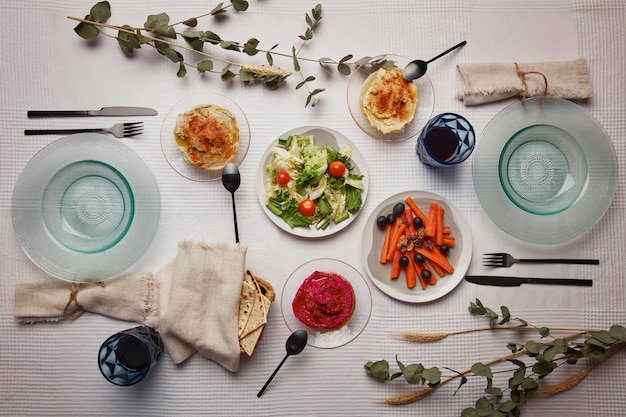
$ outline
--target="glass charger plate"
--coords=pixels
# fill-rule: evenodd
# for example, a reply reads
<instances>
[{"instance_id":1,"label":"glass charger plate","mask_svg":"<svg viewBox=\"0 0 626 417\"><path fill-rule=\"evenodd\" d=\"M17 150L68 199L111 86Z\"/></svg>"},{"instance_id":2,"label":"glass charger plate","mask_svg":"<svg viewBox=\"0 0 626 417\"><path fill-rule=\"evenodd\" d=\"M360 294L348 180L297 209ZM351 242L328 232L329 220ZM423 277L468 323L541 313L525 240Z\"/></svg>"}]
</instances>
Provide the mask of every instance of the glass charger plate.
<instances>
[{"instance_id":1,"label":"glass charger plate","mask_svg":"<svg viewBox=\"0 0 626 417\"><path fill-rule=\"evenodd\" d=\"M237 154L232 162L238 166L242 163L246 156L249 148L251 137L249 124L246 116L242 109L232 100L222 95L213 93L204 93L185 98L174 105L167 115L163 123L161 131L161 145L162 151L169 165L178 173L184 177L197 181L213 181L221 178L221 170L213 171L209 171L193 166L184 160L183 155L177 146L174 134L178 115L187 111L199 105L206 104L211 104L218 105L230 111L235 117L239 131L239 142Z\"/></svg>"},{"instance_id":2,"label":"glass charger plate","mask_svg":"<svg viewBox=\"0 0 626 417\"><path fill-rule=\"evenodd\" d=\"M372 211L365 224L361 249L362 261L371 280L381 291L394 298L402 301L414 303L425 303L441 298L453 290L463 279L470 265L472 254L472 236L470 227L462 213L451 202L436 194L423 191L405 191L391 196L383 201ZM385 233L376 223L377 217L390 214L394 205L399 202L403 202L407 196L411 196L415 202L423 211L427 211L431 201L435 201L444 208L444 223L450 227L450 235L455 238L455 247L451 248L448 258L454 269L453 274L438 278L437 284L427 286L424 291L419 285L411 289L406 287L406 282L403 275L397 279L390 279L391 263L381 264L379 260L379 256L383 244Z\"/></svg>"},{"instance_id":3,"label":"glass charger plate","mask_svg":"<svg viewBox=\"0 0 626 417\"><path fill-rule=\"evenodd\" d=\"M482 206L493 222L504 231L514 237L527 242L541 244L557 244L572 240L591 228L604 214L611 203L617 183L617 161L611 140L601 126L581 107L567 100L555 98L533 98L509 106L497 114L487 125L477 143L472 168L474 186Z\"/></svg>"},{"instance_id":4,"label":"glass charger plate","mask_svg":"<svg viewBox=\"0 0 626 417\"><path fill-rule=\"evenodd\" d=\"M271 143L261 158L257 171L256 181L257 195L263 210L271 221L284 231L293 235L308 238L317 238L329 236L338 232L344 229L351 224L362 209L355 213L350 215L348 219L336 224L333 222L324 230L317 229L313 226L306 228L302 227L292 228L278 216L270 211L266 206L268 201L266 195L266 188L267 172L265 168L273 159L272 151L278 142L278 138ZM304 126L290 130L279 137L282 138L287 138L288 136L297 134L304 135L314 135L314 140L316 144L327 144L336 149L340 149L347 145L352 145L352 154L351 161L354 166L353 173L363 175L363 180L364 188L361 195L363 206L365 203L368 190L369 177L366 166L365 160L359 151L349 139L337 131L327 128L319 126Z\"/></svg>"},{"instance_id":5,"label":"glass charger plate","mask_svg":"<svg viewBox=\"0 0 626 417\"><path fill-rule=\"evenodd\" d=\"M334 348L342 346L350 342L360 335L365 328L370 318L372 307L372 301L370 289L362 275L353 267L342 261L329 258L318 258L305 263L292 272L284 285L281 297L281 310L283 318L290 331L305 329L308 333L308 345L319 348ZM297 319L293 313L292 304L295 296L303 281L316 271L325 272L330 272L338 274L351 283L355 296L355 308L350 320L342 327L333 331L322 331L308 328Z\"/></svg>"},{"instance_id":6,"label":"glass charger plate","mask_svg":"<svg viewBox=\"0 0 626 417\"><path fill-rule=\"evenodd\" d=\"M355 122L361 130L369 136L373 138L385 141L402 141L416 136L423 128L431 117L433 112L435 99L433 86L430 78L426 75L418 79L413 81L416 85L418 90L418 102L413 121L407 126L403 132L384 134L373 127L367 120L363 114L360 105L361 90L365 82L370 75L379 69L370 63L359 66L351 75L348 83L347 92L347 102L350 114ZM390 60L394 61L397 68L403 69L411 60L405 57L396 55L381 55L373 58L371 62L375 62L383 60Z\"/></svg>"},{"instance_id":7,"label":"glass charger plate","mask_svg":"<svg viewBox=\"0 0 626 417\"><path fill-rule=\"evenodd\" d=\"M26 165L17 180L12 196L12 221L17 238L22 248L31 261L51 276L74 282L87 282L100 281L116 276L131 266L147 249L156 231L160 215L160 196L158 186L149 167L141 157L122 142L100 134L86 133L61 138L44 147Z\"/></svg>"}]
</instances>

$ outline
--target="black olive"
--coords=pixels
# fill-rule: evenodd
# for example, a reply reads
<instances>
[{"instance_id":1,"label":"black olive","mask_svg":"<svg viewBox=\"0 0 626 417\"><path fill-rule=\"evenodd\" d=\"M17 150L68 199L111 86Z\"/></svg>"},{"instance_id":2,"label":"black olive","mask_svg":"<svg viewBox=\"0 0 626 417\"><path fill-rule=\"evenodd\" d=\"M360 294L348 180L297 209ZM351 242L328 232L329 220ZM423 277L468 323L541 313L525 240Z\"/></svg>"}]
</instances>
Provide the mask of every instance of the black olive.
<instances>
[{"instance_id":1,"label":"black olive","mask_svg":"<svg viewBox=\"0 0 626 417\"><path fill-rule=\"evenodd\" d=\"M387 217L383 215L377 217L376 222L378 226L378 227L383 228L386 226L387 222Z\"/></svg>"},{"instance_id":2,"label":"black olive","mask_svg":"<svg viewBox=\"0 0 626 417\"><path fill-rule=\"evenodd\" d=\"M389 224L393 224L395 222L396 218L397 217L393 214L388 214L387 217L387 221Z\"/></svg>"},{"instance_id":3,"label":"black olive","mask_svg":"<svg viewBox=\"0 0 626 417\"><path fill-rule=\"evenodd\" d=\"M445 255L447 255L448 254L450 249L448 245L444 244L441 244L443 245L440 245L440 251Z\"/></svg>"},{"instance_id":4,"label":"black olive","mask_svg":"<svg viewBox=\"0 0 626 417\"><path fill-rule=\"evenodd\" d=\"M409 258L406 256L401 256L399 262L402 267L406 267L407 266L409 262Z\"/></svg>"},{"instance_id":5,"label":"black olive","mask_svg":"<svg viewBox=\"0 0 626 417\"><path fill-rule=\"evenodd\" d=\"M419 229L419 228L423 227L423 222L421 218L419 217L414 217L413 220L413 224L415 229Z\"/></svg>"},{"instance_id":6,"label":"black olive","mask_svg":"<svg viewBox=\"0 0 626 417\"><path fill-rule=\"evenodd\" d=\"M418 253L415 253L413 259L416 263L421 264L425 262L425 260L424 256Z\"/></svg>"},{"instance_id":7,"label":"black olive","mask_svg":"<svg viewBox=\"0 0 626 417\"><path fill-rule=\"evenodd\" d=\"M421 277L425 280L429 280L431 277L431 272L429 270L423 269L421 273Z\"/></svg>"},{"instance_id":8,"label":"black olive","mask_svg":"<svg viewBox=\"0 0 626 417\"><path fill-rule=\"evenodd\" d=\"M393 214L397 215L396 216L400 215L404 212L405 208L405 207L404 203L400 202L396 204L395 204L392 210Z\"/></svg>"}]
</instances>

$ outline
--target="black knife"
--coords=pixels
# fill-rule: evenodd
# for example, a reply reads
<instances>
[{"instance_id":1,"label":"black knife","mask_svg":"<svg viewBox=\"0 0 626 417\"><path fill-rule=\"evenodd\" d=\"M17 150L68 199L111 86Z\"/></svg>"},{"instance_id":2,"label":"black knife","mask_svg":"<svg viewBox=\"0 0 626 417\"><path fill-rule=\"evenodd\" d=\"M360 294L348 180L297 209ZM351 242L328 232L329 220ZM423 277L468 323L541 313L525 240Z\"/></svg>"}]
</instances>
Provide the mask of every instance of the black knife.
<instances>
[{"instance_id":1,"label":"black knife","mask_svg":"<svg viewBox=\"0 0 626 417\"><path fill-rule=\"evenodd\" d=\"M128 107L115 106L111 107L104 107L99 110L31 110L27 112L27 117L31 118L36 117L66 117L89 116L154 116L158 114L156 110L154 109L142 107Z\"/></svg>"},{"instance_id":2,"label":"black knife","mask_svg":"<svg viewBox=\"0 0 626 417\"><path fill-rule=\"evenodd\" d=\"M499 276L465 275L465 280L472 283L483 285L506 286L510 287L513 286L519 286L522 284L540 284L561 285L592 286L592 280L590 279L549 278L519 277Z\"/></svg>"}]
</instances>

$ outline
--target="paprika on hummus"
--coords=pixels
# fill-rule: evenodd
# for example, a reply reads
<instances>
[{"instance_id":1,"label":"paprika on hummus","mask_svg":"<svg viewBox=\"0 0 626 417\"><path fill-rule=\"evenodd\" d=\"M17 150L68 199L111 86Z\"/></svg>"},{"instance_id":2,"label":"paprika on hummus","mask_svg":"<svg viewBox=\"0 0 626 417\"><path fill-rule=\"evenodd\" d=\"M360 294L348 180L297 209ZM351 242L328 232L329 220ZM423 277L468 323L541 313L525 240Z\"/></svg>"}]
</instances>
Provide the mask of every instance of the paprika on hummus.
<instances>
[{"instance_id":1,"label":"paprika on hummus","mask_svg":"<svg viewBox=\"0 0 626 417\"><path fill-rule=\"evenodd\" d=\"M303 282L296 293L292 305L294 314L298 320L310 328L318 330L337 330L349 321L353 313L355 305L355 295L351 284L343 277L335 273L315 271L307 278Z\"/></svg>"}]
</instances>

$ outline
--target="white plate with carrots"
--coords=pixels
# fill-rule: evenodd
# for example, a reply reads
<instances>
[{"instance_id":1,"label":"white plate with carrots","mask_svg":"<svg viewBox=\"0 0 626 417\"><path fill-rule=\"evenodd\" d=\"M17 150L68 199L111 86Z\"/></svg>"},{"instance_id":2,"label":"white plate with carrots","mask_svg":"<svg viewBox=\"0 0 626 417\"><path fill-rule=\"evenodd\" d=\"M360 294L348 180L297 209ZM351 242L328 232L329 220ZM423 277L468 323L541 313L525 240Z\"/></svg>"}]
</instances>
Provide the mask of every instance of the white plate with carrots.
<instances>
[{"instance_id":1,"label":"white plate with carrots","mask_svg":"<svg viewBox=\"0 0 626 417\"><path fill-rule=\"evenodd\" d=\"M378 205L373 211L366 222L362 242L362 259L367 273L372 281L381 291L394 298L405 302L420 303L429 302L442 297L450 292L462 281L470 264L472 253L472 239L470 227L463 215L451 202L434 193L422 191L406 191L391 196ZM388 219L385 223L376 221L383 215ZM398 209L402 202L402 212Z\"/></svg>"}]
</instances>

